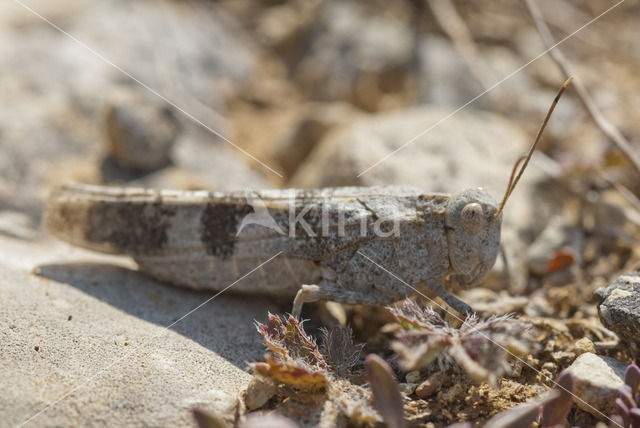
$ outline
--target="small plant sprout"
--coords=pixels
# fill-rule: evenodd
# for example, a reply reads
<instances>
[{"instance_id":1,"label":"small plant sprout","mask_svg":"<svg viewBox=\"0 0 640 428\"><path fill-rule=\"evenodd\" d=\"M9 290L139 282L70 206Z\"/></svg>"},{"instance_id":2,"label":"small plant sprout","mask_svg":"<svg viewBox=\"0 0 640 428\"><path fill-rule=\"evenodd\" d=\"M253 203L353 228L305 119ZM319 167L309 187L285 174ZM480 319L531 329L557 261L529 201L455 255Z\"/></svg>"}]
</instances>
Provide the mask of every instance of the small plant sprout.
<instances>
[{"instance_id":1,"label":"small plant sprout","mask_svg":"<svg viewBox=\"0 0 640 428\"><path fill-rule=\"evenodd\" d=\"M355 366L359 363L361 354L364 344L354 344L352 332L348 326L344 328L337 326L330 329L322 329L322 334L320 350L326 357L326 361L331 371L338 377L350 377Z\"/></svg>"},{"instance_id":2,"label":"small plant sprout","mask_svg":"<svg viewBox=\"0 0 640 428\"><path fill-rule=\"evenodd\" d=\"M460 328L451 327L439 314L429 307L422 308L408 298L400 307L391 307L390 310L403 329L396 333L396 341L391 345L400 357L401 367L405 370L414 370L425 366L437 359L443 368L453 359L471 378L480 383L486 381L495 387L498 378L511 370L508 360L511 355L522 355L536 350L536 345L533 341L527 324L508 315L502 316L493 316L486 320L480 320L474 315L468 316Z\"/></svg>"},{"instance_id":3,"label":"small plant sprout","mask_svg":"<svg viewBox=\"0 0 640 428\"><path fill-rule=\"evenodd\" d=\"M275 315L269 314L268 325L257 323L257 328L271 354L267 354L265 363L254 363L250 366L256 373L272 378L291 387L298 388L324 389L330 377L347 378L351 375L352 368L359 363L363 345L357 345L353 343L352 332L350 328L335 327L330 330L323 329L321 344L317 346L315 340L308 336L298 321L290 316L284 324L282 319Z\"/></svg>"},{"instance_id":4,"label":"small plant sprout","mask_svg":"<svg viewBox=\"0 0 640 428\"><path fill-rule=\"evenodd\" d=\"M307 335L300 324L291 316L284 324L278 316L269 314L268 325L257 323L257 330L262 336L266 345L270 352L266 355L264 363L258 362L250 365L253 371L263 376L270 377L279 382L295 388L306 389L315 389L322 390L327 386L329 371L329 367L324 358L320 353L314 340Z\"/></svg>"},{"instance_id":5,"label":"small plant sprout","mask_svg":"<svg viewBox=\"0 0 640 428\"><path fill-rule=\"evenodd\" d=\"M616 399L617 414L612 417L611 427L640 428L640 369L637 365L633 364L628 366L625 372L624 383L619 389L620 397Z\"/></svg>"},{"instance_id":6,"label":"small plant sprout","mask_svg":"<svg viewBox=\"0 0 640 428\"><path fill-rule=\"evenodd\" d=\"M315 397L311 402L323 402L336 412L323 412L323 416L334 413L356 424L381 422L382 418L374 409L370 390L350 382L363 366L360 357L363 345L353 344L351 329L338 327L322 331L320 346L316 344L315 340L306 334L300 322L290 315L285 321L277 316L269 313L268 324L256 323L257 329L269 350L263 362L250 363L250 367L258 375L272 379L283 388L281 392L293 399L299 399L305 395ZM327 427L333 425L335 421L325 422Z\"/></svg>"}]
</instances>

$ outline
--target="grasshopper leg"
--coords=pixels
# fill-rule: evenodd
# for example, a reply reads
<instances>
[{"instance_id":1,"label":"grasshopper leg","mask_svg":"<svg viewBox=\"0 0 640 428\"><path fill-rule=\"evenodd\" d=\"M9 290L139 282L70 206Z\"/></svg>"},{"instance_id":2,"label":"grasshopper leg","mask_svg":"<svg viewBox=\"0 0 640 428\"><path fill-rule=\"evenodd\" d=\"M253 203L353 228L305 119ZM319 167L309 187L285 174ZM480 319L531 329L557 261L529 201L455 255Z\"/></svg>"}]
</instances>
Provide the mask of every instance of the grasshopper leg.
<instances>
[{"instance_id":1,"label":"grasshopper leg","mask_svg":"<svg viewBox=\"0 0 640 428\"><path fill-rule=\"evenodd\" d=\"M472 307L467 304L461 300L454 296L448 292L443 287L436 291L438 295L443 300L452 308L459 313L463 315L468 316L473 313Z\"/></svg>"},{"instance_id":2,"label":"grasshopper leg","mask_svg":"<svg viewBox=\"0 0 640 428\"><path fill-rule=\"evenodd\" d=\"M342 288L338 286L335 282L328 280L321 280L318 285L302 285L295 297L291 314L294 318L299 319L301 312L303 303L308 302L312 302L320 300L328 300L346 304L380 305L381 304L391 303L392 301L381 300L373 295L368 295L355 291Z\"/></svg>"},{"instance_id":3,"label":"grasshopper leg","mask_svg":"<svg viewBox=\"0 0 640 428\"><path fill-rule=\"evenodd\" d=\"M311 302L315 301L320 300L323 294L321 291L320 286L316 285L305 285L307 284L301 286L295 297L291 314L294 318L299 319L301 314L302 308L303 303L307 302Z\"/></svg>"}]
</instances>

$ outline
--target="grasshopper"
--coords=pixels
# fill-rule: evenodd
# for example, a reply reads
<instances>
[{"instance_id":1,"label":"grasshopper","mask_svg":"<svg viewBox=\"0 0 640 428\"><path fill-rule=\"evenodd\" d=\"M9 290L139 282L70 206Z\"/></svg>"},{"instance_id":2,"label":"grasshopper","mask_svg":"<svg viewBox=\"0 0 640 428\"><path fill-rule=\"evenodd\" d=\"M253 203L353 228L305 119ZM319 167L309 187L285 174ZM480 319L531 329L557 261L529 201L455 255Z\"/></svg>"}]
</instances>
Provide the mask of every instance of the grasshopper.
<instances>
[{"instance_id":1,"label":"grasshopper","mask_svg":"<svg viewBox=\"0 0 640 428\"><path fill-rule=\"evenodd\" d=\"M570 82L569 78L559 90L528 153L515 163L507 188L500 204L481 188L466 189L455 194L425 193L417 188L401 186L351 187L308 190L266 190L252 193L226 192L153 190L72 184L54 188L49 199L45 216L45 226L51 235L70 243L97 251L130 255L137 262L140 271L162 281L194 289L221 290L275 254L280 255L259 269L262 279L234 284L234 291L251 295L262 294L294 298L292 316L299 318L304 301L330 300L348 304L387 305L412 295L414 290L376 267L363 255L368 255L422 293L439 296L451 307L463 315L472 313L471 307L447 291L454 282L466 288L480 281L494 265L499 251L503 208L526 167L559 98Z\"/></svg>"}]
</instances>

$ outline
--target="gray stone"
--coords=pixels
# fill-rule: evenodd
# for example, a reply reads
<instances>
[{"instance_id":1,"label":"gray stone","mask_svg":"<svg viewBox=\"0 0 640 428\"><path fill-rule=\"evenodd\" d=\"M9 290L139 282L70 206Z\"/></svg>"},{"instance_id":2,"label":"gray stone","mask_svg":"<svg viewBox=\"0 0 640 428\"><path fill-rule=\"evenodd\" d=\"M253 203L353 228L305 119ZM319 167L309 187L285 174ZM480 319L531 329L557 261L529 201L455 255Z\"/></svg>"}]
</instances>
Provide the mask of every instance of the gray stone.
<instances>
[{"instance_id":1,"label":"gray stone","mask_svg":"<svg viewBox=\"0 0 640 428\"><path fill-rule=\"evenodd\" d=\"M109 155L124 168L142 171L152 171L167 166L171 161L170 153L179 131L178 121L171 107L163 101L156 97L141 91L126 91L114 97L109 106L106 115L105 121Z\"/></svg>"},{"instance_id":2,"label":"gray stone","mask_svg":"<svg viewBox=\"0 0 640 428\"><path fill-rule=\"evenodd\" d=\"M310 103L302 107L300 115L292 126L288 127L284 133L276 139L274 152L277 160L286 176L290 177L304 161L314 148L331 129L350 122L357 118L359 112L346 103Z\"/></svg>"},{"instance_id":3,"label":"gray stone","mask_svg":"<svg viewBox=\"0 0 640 428\"><path fill-rule=\"evenodd\" d=\"M482 86L470 75L470 71L457 51L448 39L438 35L429 34L420 37L418 48L418 71L419 101L423 104L430 104L454 106L463 105L480 94L483 90ZM483 97L474 102L474 108L485 105L488 97Z\"/></svg>"},{"instance_id":4,"label":"gray stone","mask_svg":"<svg viewBox=\"0 0 640 428\"><path fill-rule=\"evenodd\" d=\"M0 152L0 208L28 212L36 223L42 206L44 184L71 179L86 180L63 162L78 164L82 161L97 164L103 152L104 130L104 112L114 88L145 90L123 73L16 3L0 6L0 99ZM30 3L34 10L60 25L72 35L124 71L223 134L229 134L226 124L217 113L226 107L226 100L247 80L254 70L254 53L250 43L236 24L214 5L168 2L114 0L105 2L94 2L87 0L63 0L54 7L42 1ZM206 139L216 142L220 139L208 133ZM181 115L177 115L184 123L192 123Z\"/></svg>"},{"instance_id":5,"label":"gray stone","mask_svg":"<svg viewBox=\"0 0 640 428\"><path fill-rule=\"evenodd\" d=\"M178 140L172 154L176 166L183 170L194 174L201 178L208 188L221 191L229 190L262 189L270 187L262 173L264 169L259 166L252 169L249 164L241 159L242 155L235 149L222 142L216 142L202 136L198 133L187 133Z\"/></svg>"},{"instance_id":6,"label":"gray stone","mask_svg":"<svg viewBox=\"0 0 640 428\"><path fill-rule=\"evenodd\" d=\"M573 376L574 384L573 392L577 406L581 409L604 421L615 409L615 399L619 397L617 389L623 384L625 364L613 358L587 352L578 357L567 370Z\"/></svg>"},{"instance_id":7,"label":"gray stone","mask_svg":"<svg viewBox=\"0 0 640 428\"><path fill-rule=\"evenodd\" d=\"M597 289L595 293L596 297L600 300L598 307L598 312L600 319L604 326L613 331L619 336L621 340L633 347L636 352L640 349L640 270L621 276L607 286Z\"/></svg>"},{"instance_id":8,"label":"gray stone","mask_svg":"<svg viewBox=\"0 0 640 428\"><path fill-rule=\"evenodd\" d=\"M368 111L381 109L385 93L401 93L411 71L413 55L413 35L411 29L399 19L372 14L362 5L355 2L329 1L322 9L316 20L308 38L309 47L303 58L293 69L294 78L315 100L348 101Z\"/></svg>"}]
</instances>

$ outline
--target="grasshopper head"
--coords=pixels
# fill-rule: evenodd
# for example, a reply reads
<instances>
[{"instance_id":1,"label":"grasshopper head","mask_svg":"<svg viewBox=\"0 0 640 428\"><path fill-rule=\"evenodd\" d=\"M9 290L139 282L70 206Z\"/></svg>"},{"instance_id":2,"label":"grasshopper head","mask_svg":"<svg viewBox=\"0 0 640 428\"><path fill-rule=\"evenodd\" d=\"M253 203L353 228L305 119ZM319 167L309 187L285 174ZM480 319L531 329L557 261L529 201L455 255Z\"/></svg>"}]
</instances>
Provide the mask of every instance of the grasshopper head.
<instances>
[{"instance_id":1,"label":"grasshopper head","mask_svg":"<svg viewBox=\"0 0 640 428\"><path fill-rule=\"evenodd\" d=\"M452 196L447 207L445 217L445 226L447 235L449 256L452 278L462 286L470 286L484 277L493 266L496 260L500 244L500 234L502 215L496 215L498 209L496 201L485 191L480 188L463 190Z\"/></svg>"}]
</instances>

